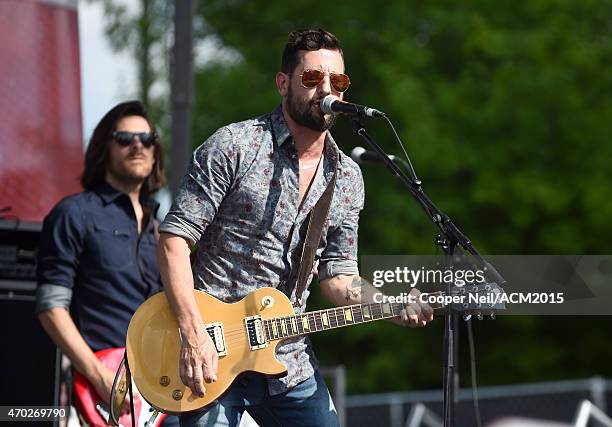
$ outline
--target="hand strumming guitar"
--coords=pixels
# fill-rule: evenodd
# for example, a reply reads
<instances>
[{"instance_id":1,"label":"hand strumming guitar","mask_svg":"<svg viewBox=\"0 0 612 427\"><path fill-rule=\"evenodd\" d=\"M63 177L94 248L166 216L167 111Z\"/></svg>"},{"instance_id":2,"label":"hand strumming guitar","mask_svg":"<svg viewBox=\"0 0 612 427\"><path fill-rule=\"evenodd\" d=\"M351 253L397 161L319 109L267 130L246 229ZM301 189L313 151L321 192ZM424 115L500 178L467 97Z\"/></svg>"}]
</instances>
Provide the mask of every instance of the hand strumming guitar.
<instances>
[{"instance_id":1,"label":"hand strumming guitar","mask_svg":"<svg viewBox=\"0 0 612 427\"><path fill-rule=\"evenodd\" d=\"M191 389L194 394L201 397L205 394L206 390L204 382L209 383L217 381L218 355L213 342L209 335L197 328L189 337L181 330L181 343L179 367L179 372L181 380L185 385Z\"/></svg>"}]
</instances>

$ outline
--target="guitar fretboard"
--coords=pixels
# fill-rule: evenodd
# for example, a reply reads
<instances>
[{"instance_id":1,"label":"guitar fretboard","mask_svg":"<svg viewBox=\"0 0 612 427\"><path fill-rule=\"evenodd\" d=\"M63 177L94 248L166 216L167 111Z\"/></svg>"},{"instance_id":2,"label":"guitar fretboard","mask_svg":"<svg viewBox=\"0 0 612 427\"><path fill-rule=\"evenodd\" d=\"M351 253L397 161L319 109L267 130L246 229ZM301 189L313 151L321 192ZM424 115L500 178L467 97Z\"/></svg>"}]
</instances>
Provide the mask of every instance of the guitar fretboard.
<instances>
[{"instance_id":1,"label":"guitar fretboard","mask_svg":"<svg viewBox=\"0 0 612 427\"><path fill-rule=\"evenodd\" d=\"M326 309L304 313L303 314L272 318L263 320L267 340L274 340L303 335L315 332L383 319L390 318L398 316L403 308L403 305L399 303L373 303L369 304L359 304L341 307Z\"/></svg>"}]
</instances>

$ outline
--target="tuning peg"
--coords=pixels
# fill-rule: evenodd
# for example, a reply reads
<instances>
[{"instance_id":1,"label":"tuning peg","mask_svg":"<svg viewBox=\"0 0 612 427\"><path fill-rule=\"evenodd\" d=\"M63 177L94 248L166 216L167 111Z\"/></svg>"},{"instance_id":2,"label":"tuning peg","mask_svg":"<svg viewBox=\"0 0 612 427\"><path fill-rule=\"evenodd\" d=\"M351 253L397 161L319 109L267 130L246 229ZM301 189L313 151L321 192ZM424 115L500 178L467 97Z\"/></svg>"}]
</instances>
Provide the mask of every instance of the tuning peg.
<instances>
[{"instance_id":1,"label":"tuning peg","mask_svg":"<svg viewBox=\"0 0 612 427\"><path fill-rule=\"evenodd\" d=\"M464 313L462 316L463 320L467 322L468 321L471 319L472 315L468 313Z\"/></svg>"},{"instance_id":2,"label":"tuning peg","mask_svg":"<svg viewBox=\"0 0 612 427\"><path fill-rule=\"evenodd\" d=\"M497 319L496 318L496 316L494 312L490 313L490 318L493 320Z\"/></svg>"},{"instance_id":3,"label":"tuning peg","mask_svg":"<svg viewBox=\"0 0 612 427\"><path fill-rule=\"evenodd\" d=\"M483 316L481 312L478 312L476 315L476 316L479 321L482 320L483 320Z\"/></svg>"}]
</instances>

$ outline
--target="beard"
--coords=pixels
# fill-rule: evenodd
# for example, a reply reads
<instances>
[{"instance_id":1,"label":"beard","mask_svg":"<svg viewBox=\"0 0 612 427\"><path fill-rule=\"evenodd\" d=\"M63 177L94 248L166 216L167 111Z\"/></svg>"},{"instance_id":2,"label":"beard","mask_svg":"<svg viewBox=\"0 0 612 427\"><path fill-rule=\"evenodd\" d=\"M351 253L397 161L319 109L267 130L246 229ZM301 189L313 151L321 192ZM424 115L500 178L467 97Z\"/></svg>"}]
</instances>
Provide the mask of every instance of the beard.
<instances>
[{"instance_id":1,"label":"beard","mask_svg":"<svg viewBox=\"0 0 612 427\"><path fill-rule=\"evenodd\" d=\"M151 162L145 160L144 162L137 164L130 164L129 159L136 153L129 153L127 157L113 158L112 157L108 159L106 168L108 173L114 177L114 179L127 185L136 185L141 184L152 174L154 166L154 162L151 158Z\"/></svg>"},{"instance_id":2,"label":"beard","mask_svg":"<svg viewBox=\"0 0 612 427\"><path fill-rule=\"evenodd\" d=\"M320 100L313 100L309 101L301 99L293 92L291 87L289 85L287 97L287 111L289 115L296 123L309 129L322 132L328 130L334 125L337 118L337 114L324 115L319 108L315 108L315 105L320 103Z\"/></svg>"}]
</instances>

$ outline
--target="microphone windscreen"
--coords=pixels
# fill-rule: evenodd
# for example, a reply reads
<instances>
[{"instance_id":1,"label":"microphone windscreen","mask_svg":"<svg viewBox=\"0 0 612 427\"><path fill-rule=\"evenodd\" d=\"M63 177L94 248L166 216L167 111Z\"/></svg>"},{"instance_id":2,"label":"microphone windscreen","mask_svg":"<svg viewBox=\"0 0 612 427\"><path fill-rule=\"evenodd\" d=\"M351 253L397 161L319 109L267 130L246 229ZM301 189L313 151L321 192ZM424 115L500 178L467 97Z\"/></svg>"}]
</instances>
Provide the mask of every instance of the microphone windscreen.
<instances>
[{"instance_id":1,"label":"microphone windscreen","mask_svg":"<svg viewBox=\"0 0 612 427\"><path fill-rule=\"evenodd\" d=\"M322 99L320 103L320 107L321 111L327 114L333 114L332 107L331 108L332 103L340 99L333 95L327 95L326 97Z\"/></svg>"},{"instance_id":2,"label":"microphone windscreen","mask_svg":"<svg viewBox=\"0 0 612 427\"><path fill-rule=\"evenodd\" d=\"M362 147L359 146L354 148L351 152L351 157L356 163L360 164L362 161L361 156L367 151Z\"/></svg>"}]
</instances>

